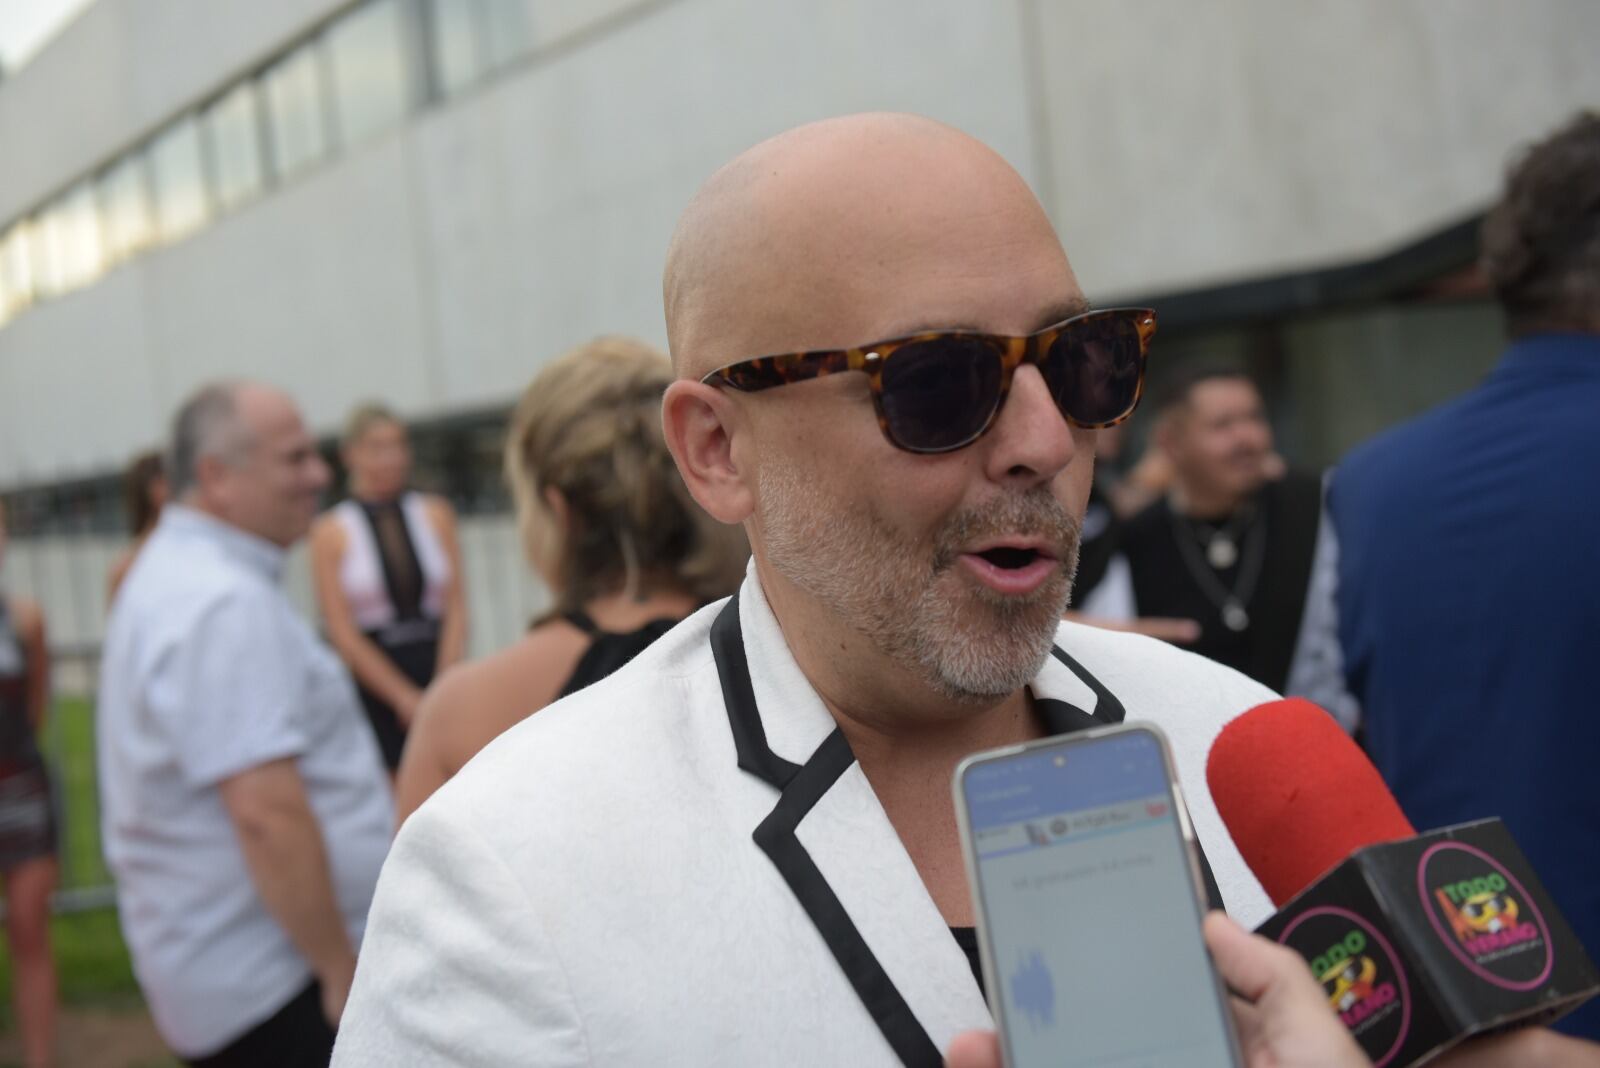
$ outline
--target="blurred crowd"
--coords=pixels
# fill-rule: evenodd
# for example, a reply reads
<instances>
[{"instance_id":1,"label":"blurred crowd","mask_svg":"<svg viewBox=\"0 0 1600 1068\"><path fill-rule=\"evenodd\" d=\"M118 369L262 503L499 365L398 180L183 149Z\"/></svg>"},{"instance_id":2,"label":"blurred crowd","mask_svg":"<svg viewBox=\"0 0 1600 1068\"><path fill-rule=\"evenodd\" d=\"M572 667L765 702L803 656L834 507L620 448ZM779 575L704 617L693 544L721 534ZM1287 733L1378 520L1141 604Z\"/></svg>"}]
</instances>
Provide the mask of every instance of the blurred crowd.
<instances>
[{"instance_id":1,"label":"blurred crowd","mask_svg":"<svg viewBox=\"0 0 1600 1068\"><path fill-rule=\"evenodd\" d=\"M506 426L503 466L527 563L552 599L514 646L467 661L468 610L458 518L447 498L415 489L405 420L378 402L351 411L338 444L343 498L327 508L333 476L293 398L258 382L213 382L182 403L162 449L137 458L126 474L132 541L106 578L112 595L97 713L103 840L140 983L163 1036L190 1064L280 1064L325 1059L353 980L365 919L395 828L501 734L542 708L619 670L688 616L736 591L750 553L740 528L713 521L688 493L662 431L662 398L677 376L667 355L638 340L605 336L549 362L528 385ZM1364 744L1415 822L1431 825L1502 814L1588 946L1600 952L1600 900L1590 883L1600 817L1584 778L1600 747L1579 676L1599 626L1595 485L1600 448L1600 118L1580 117L1521 160L1484 232L1484 269L1507 311L1512 343L1502 364L1475 393L1366 445L1333 471L1303 471L1278 451L1260 386L1236 366L1186 366L1146 400L1143 449L1134 457L1125 424L1097 431L1099 466L1083 514L1069 619L1161 638L1235 670L1275 692L1310 697ZM50 683L45 619L31 601L0 597L0 854L19 1020L32 1066L50 1063L55 984L46 931L56 828L38 735ZM308 538L320 633L293 608L280 585L286 552ZM1500 784L1475 773L1485 760L1514 770ZM1576 1032L1600 1038L1593 1008L1574 1017Z\"/></svg>"}]
</instances>

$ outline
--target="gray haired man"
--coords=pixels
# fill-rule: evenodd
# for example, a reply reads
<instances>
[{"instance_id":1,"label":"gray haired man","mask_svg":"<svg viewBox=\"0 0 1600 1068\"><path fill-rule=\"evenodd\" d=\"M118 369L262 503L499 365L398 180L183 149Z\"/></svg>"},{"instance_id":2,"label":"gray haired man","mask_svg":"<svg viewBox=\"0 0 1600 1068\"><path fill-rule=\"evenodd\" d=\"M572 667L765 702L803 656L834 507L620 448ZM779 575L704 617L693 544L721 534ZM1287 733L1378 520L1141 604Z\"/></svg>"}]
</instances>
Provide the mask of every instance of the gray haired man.
<instances>
[{"instance_id":1,"label":"gray haired man","mask_svg":"<svg viewBox=\"0 0 1600 1068\"><path fill-rule=\"evenodd\" d=\"M354 970L355 952L392 830L392 804L377 750L347 673L288 602L280 583L286 549L306 534L330 475L291 398L263 385L232 383L204 387L180 408L174 423L168 470L174 498L130 572L109 622L99 706L100 773L105 851L118 885L119 912L139 980L164 1039L189 1063L199 1065L326 1064Z\"/></svg>"}]
</instances>

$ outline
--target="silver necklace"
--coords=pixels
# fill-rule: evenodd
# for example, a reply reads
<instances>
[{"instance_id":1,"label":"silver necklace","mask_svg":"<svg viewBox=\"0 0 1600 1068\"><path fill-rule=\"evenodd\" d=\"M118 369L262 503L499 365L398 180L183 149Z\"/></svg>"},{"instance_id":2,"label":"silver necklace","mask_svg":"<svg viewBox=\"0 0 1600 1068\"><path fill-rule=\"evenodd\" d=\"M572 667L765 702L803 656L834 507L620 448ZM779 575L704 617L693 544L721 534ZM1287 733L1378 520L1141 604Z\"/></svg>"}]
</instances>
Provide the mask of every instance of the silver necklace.
<instances>
[{"instance_id":1,"label":"silver necklace","mask_svg":"<svg viewBox=\"0 0 1600 1068\"><path fill-rule=\"evenodd\" d=\"M1244 606L1252 595L1261 573L1265 544L1265 519L1252 507L1241 512L1242 520L1237 516L1207 538L1206 555L1202 556L1193 531L1181 516L1168 505L1180 556L1186 568L1203 594L1217 609L1224 626L1236 633L1246 630L1252 622ZM1223 585L1215 571L1225 569L1242 556L1243 561L1231 589ZM1216 548L1226 533L1225 550ZM1236 541L1236 534L1242 534L1242 550ZM1235 523L1244 527L1241 531L1234 531Z\"/></svg>"},{"instance_id":2,"label":"silver necklace","mask_svg":"<svg viewBox=\"0 0 1600 1068\"><path fill-rule=\"evenodd\" d=\"M1239 562L1239 539L1253 517L1254 508L1248 505L1235 513L1226 523L1218 526L1197 522L1193 524L1205 544L1206 561L1216 570L1227 570Z\"/></svg>"}]
</instances>

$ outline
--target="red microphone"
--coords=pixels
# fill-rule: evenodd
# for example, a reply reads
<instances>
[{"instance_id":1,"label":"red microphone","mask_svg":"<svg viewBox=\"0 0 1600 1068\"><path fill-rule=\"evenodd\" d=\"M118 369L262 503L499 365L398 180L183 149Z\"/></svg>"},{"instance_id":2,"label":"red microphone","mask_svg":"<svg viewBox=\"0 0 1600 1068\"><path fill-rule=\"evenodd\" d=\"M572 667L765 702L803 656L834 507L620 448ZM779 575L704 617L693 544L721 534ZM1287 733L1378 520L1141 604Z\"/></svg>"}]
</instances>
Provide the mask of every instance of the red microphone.
<instances>
[{"instance_id":1,"label":"red microphone","mask_svg":"<svg viewBox=\"0 0 1600 1068\"><path fill-rule=\"evenodd\" d=\"M1304 699L1290 698L1259 705L1234 719L1219 734L1206 761L1209 791L1244 860L1278 908L1360 848L1382 842L1413 837L1416 833L1376 769L1327 712Z\"/></svg>"},{"instance_id":2,"label":"red microphone","mask_svg":"<svg viewBox=\"0 0 1600 1068\"><path fill-rule=\"evenodd\" d=\"M1378 1068L1421 1063L1468 1036L1497 1028L1550 1022L1600 992L1600 976L1501 821L1492 818L1418 835L1368 759L1325 711L1302 699L1270 701L1242 714L1220 732L1207 759L1207 780L1213 800L1241 855L1280 910L1257 931L1298 951L1325 988L1329 1002Z\"/></svg>"}]
</instances>

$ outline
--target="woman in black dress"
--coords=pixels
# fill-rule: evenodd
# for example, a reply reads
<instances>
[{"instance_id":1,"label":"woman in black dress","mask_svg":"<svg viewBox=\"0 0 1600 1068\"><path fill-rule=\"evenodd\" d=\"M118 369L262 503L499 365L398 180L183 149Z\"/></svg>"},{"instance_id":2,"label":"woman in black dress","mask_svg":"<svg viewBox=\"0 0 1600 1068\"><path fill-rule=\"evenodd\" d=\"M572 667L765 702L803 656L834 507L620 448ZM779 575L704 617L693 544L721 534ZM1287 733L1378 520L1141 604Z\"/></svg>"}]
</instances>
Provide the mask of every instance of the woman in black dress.
<instances>
[{"instance_id":1,"label":"woman in black dress","mask_svg":"<svg viewBox=\"0 0 1600 1068\"><path fill-rule=\"evenodd\" d=\"M362 703L391 774L398 767L408 728L423 691L436 674L460 660L465 648L466 614L455 512L444 498L410 490L411 457L406 428L391 411L369 403L350 415L340 454L349 475L349 498L318 519L311 532L310 544L315 587L328 638L355 677Z\"/></svg>"}]
</instances>

